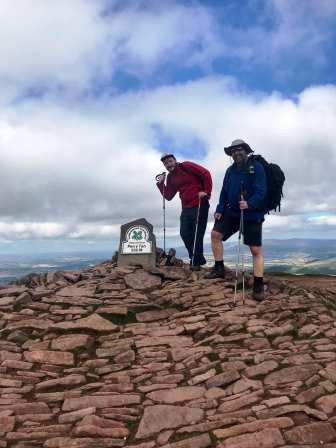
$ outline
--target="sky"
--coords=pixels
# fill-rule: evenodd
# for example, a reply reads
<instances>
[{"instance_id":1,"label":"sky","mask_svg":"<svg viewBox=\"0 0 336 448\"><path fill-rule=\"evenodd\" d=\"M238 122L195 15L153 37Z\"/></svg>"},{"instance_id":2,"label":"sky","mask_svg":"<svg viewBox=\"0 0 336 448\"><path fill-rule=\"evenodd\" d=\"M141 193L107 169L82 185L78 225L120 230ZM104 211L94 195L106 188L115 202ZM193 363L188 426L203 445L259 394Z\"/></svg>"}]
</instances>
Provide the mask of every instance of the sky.
<instances>
[{"instance_id":1,"label":"sky","mask_svg":"<svg viewBox=\"0 0 336 448\"><path fill-rule=\"evenodd\" d=\"M153 224L158 243L162 246L162 199L155 185L155 175L164 170L159 158L162 152L174 152L180 161L191 160L209 168L214 184L206 241L210 241L210 232L224 174L231 162L222 149L235 139L242 138L259 154L282 167L286 177L282 210L265 217L264 238L336 238L336 2L332 0L169 0L159 1L144 0L0 0L0 252L115 248L118 243L121 224L143 217ZM167 204L167 244L180 245L179 228L180 201L178 197Z\"/></svg>"}]
</instances>

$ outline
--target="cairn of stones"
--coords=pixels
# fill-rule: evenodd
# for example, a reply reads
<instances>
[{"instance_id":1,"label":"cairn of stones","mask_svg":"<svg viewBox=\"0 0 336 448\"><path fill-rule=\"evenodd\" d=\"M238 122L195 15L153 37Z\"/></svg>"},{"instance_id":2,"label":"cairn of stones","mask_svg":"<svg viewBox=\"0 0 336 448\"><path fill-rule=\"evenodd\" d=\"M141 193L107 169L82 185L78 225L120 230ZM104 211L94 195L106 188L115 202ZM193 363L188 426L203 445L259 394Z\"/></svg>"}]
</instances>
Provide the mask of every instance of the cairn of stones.
<instances>
[{"instance_id":1,"label":"cairn of stones","mask_svg":"<svg viewBox=\"0 0 336 448\"><path fill-rule=\"evenodd\" d=\"M233 289L234 279L229 271L226 280L205 280L202 273L192 273L183 268L144 269L139 267L117 266L110 261L81 272L60 272L27 276L18 283L0 288L0 448L108 448L112 447L145 448L263 448L336 447L336 287L312 287L308 289L272 277L268 279L266 300L259 304L247 298L243 304L240 294L235 304Z\"/></svg>"}]
</instances>

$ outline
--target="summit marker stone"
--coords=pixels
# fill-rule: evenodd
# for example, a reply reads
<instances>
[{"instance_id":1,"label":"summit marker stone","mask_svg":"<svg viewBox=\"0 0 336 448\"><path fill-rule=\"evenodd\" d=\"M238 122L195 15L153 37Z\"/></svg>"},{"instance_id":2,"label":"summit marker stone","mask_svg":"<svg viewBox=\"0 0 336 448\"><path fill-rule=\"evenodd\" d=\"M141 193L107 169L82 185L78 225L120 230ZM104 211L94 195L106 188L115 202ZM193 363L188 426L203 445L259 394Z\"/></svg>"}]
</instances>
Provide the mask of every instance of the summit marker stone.
<instances>
[{"instance_id":1,"label":"summit marker stone","mask_svg":"<svg viewBox=\"0 0 336 448\"><path fill-rule=\"evenodd\" d=\"M118 259L118 266L133 265L140 265L145 268L153 268L156 264L156 239L153 231L153 227L146 219L141 218L122 225L121 229L119 250Z\"/></svg>"}]
</instances>

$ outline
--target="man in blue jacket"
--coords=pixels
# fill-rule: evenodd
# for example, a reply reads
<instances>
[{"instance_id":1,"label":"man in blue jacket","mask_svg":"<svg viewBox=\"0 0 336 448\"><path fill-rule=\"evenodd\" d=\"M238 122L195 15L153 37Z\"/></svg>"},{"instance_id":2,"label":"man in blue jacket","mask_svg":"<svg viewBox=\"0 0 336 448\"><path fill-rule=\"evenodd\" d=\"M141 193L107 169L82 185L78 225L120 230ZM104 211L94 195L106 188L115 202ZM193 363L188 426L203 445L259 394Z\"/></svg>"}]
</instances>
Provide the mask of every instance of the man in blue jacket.
<instances>
[{"instance_id":1,"label":"man in blue jacket","mask_svg":"<svg viewBox=\"0 0 336 448\"><path fill-rule=\"evenodd\" d=\"M244 210L244 223L243 228L244 244L249 245L253 260L254 285L252 297L258 301L262 301L264 297L264 287L263 282L264 260L262 248L262 226L264 219L264 203L267 192L266 175L263 167L259 162L250 160L249 155L253 152L249 145L239 138L233 141L230 147L224 148L226 154L232 157L234 162L227 170L224 179L219 201L214 215L215 221L211 235L212 249L216 264L206 278L224 278L225 274L223 261L224 251L222 242L226 240L239 230L241 210Z\"/></svg>"}]
</instances>

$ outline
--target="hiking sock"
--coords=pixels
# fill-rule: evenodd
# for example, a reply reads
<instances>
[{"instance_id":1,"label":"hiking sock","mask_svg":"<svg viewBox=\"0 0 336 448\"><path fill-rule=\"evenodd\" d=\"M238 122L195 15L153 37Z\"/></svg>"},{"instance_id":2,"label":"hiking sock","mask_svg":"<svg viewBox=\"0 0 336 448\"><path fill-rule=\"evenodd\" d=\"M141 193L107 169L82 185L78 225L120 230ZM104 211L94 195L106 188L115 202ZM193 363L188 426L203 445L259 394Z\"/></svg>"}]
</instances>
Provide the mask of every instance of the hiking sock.
<instances>
[{"instance_id":1,"label":"hiking sock","mask_svg":"<svg viewBox=\"0 0 336 448\"><path fill-rule=\"evenodd\" d=\"M262 289L264 284L263 281L263 277L260 277L254 276L254 284L253 286L254 290L260 290Z\"/></svg>"},{"instance_id":2,"label":"hiking sock","mask_svg":"<svg viewBox=\"0 0 336 448\"><path fill-rule=\"evenodd\" d=\"M224 269L224 264L223 260L219 260L221 261L215 261L215 265L214 267L219 270Z\"/></svg>"}]
</instances>

